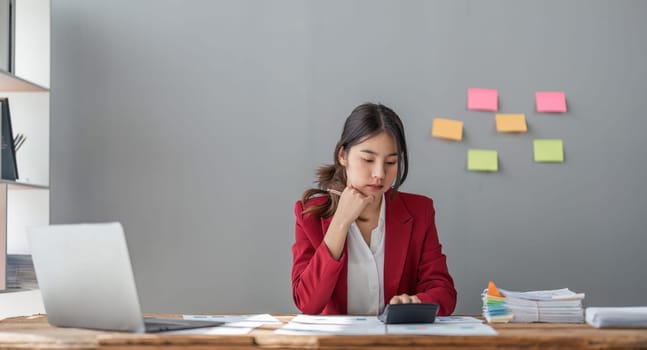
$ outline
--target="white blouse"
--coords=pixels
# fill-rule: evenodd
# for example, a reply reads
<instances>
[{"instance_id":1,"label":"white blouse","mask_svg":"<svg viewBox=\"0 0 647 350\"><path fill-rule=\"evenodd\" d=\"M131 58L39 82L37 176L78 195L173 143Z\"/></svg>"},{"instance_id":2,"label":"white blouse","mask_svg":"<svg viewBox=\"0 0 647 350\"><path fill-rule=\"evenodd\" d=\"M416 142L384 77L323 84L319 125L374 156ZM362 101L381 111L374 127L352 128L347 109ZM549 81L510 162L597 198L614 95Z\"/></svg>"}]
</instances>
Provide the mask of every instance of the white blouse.
<instances>
[{"instance_id":1,"label":"white blouse","mask_svg":"<svg viewBox=\"0 0 647 350\"><path fill-rule=\"evenodd\" d=\"M356 223L351 224L347 237L347 245L348 263L347 314L352 315L379 315L384 309L384 277L384 247L385 225L385 200L383 194L377 227L371 232L370 247L366 243Z\"/></svg>"}]
</instances>

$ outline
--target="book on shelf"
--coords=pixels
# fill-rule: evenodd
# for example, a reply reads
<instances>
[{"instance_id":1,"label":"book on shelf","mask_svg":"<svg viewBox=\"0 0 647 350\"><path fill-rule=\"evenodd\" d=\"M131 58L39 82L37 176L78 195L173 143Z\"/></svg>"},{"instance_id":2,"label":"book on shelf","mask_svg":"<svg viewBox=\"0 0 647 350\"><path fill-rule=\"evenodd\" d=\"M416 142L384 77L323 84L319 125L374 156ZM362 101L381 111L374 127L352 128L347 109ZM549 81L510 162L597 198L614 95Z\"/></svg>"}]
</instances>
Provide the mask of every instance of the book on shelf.
<instances>
[{"instance_id":1,"label":"book on shelf","mask_svg":"<svg viewBox=\"0 0 647 350\"><path fill-rule=\"evenodd\" d=\"M6 271L7 279L6 286L7 290L26 290L37 289L38 285L31 255L27 254L7 254L7 273Z\"/></svg>"},{"instance_id":2,"label":"book on shelf","mask_svg":"<svg viewBox=\"0 0 647 350\"><path fill-rule=\"evenodd\" d=\"M1 153L0 157L1 159L1 178L7 180L16 180L19 178L16 158L15 145L13 134L10 111L8 98L0 98L1 130Z\"/></svg>"}]
</instances>

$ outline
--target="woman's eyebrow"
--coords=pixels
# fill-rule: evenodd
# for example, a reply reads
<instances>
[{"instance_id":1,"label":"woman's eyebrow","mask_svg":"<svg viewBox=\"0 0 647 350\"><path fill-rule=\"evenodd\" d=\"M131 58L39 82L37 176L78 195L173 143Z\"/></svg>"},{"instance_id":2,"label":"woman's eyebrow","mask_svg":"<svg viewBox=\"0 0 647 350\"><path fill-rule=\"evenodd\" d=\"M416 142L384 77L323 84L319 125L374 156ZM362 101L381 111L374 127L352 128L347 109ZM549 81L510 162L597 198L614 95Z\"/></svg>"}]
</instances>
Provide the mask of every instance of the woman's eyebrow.
<instances>
[{"instance_id":1,"label":"woman's eyebrow","mask_svg":"<svg viewBox=\"0 0 647 350\"><path fill-rule=\"evenodd\" d=\"M367 154L376 155L380 155L376 152L371 150L360 150L360 152L369 153ZM395 153L388 154L387 157L393 156L397 156L398 155L397 152L393 152Z\"/></svg>"}]
</instances>

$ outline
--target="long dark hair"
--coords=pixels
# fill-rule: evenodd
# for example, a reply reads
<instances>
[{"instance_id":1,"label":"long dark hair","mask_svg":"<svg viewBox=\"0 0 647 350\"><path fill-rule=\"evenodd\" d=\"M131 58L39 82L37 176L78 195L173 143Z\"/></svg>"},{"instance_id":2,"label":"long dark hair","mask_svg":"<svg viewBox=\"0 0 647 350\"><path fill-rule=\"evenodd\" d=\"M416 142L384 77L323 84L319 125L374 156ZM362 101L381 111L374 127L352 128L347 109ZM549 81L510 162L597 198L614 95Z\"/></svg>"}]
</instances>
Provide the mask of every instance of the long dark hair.
<instances>
[{"instance_id":1,"label":"long dark hair","mask_svg":"<svg viewBox=\"0 0 647 350\"><path fill-rule=\"evenodd\" d=\"M408 158L404 128L399 116L390 108L381 104L365 103L356 107L351 113L345 122L341 137L337 144L333 155L334 163L320 167L316 172L318 187L309 189L304 192L302 198L305 207L304 214L312 214L318 217L330 217L335 213L339 199L337 195L329 193L327 189L343 191L347 182L345 168L340 164L338 154L343 149L346 153L353 146L365 140L382 132L386 132L394 138L397 147L398 159L398 166L396 179L392 189L391 196L395 195L398 189L406 179L408 172ZM326 195L328 199L320 205L306 207L305 202L312 197Z\"/></svg>"}]
</instances>

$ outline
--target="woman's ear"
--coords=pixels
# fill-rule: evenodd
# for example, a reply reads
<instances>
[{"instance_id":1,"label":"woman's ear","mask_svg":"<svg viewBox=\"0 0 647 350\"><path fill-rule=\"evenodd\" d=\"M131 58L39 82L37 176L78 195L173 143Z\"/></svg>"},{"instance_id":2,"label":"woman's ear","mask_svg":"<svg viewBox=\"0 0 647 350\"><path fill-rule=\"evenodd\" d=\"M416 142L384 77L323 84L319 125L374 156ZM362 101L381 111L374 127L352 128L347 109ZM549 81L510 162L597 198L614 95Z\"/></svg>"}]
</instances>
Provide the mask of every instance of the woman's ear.
<instances>
[{"instance_id":1,"label":"woman's ear","mask_svg":"<svg viewBox=\"0 0 647 350\"><path fill-rule=\"evenodd\" d=\"M338 159L340 164L345 167L345 165L346 167L348 162L347 159L347 151L346 153L343 147L339 149L338 155Z\"/></svg>"}]
</instances>

